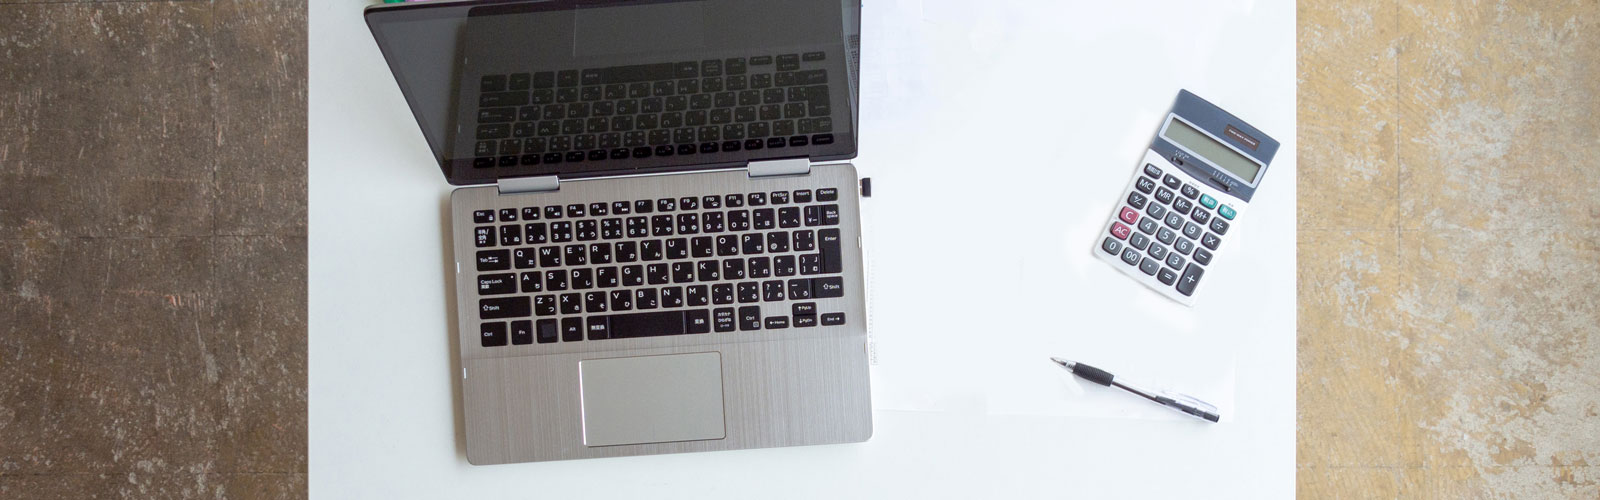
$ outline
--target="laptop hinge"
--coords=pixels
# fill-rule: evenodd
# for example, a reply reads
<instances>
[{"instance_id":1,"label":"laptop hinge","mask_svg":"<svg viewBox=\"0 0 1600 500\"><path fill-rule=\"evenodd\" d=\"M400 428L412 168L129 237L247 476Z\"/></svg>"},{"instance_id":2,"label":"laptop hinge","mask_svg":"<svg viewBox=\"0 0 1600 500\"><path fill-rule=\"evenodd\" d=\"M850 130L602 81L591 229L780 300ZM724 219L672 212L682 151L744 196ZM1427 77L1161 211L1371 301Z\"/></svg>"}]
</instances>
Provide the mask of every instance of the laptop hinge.
<instances>
[{"instance_id":1,"label":"laptop hinge","mask_svg":"<svg viewBox=\"0 0 1600 500\"><path fill-rule=\"evenodd\" d=\"M557 191L560 187L560 182L558 177L554 175L546 176L507 178L499 179L497 183L500 194L515 194L536 192Z\"/></svg>"},{"instance_id":2,"label":"laptop hinge","mask_svg":"<svg viewBox=\"0 0 1600 500\"><path fill-rule=\"evenodd\" d=\"M747 170L751 178L762 177L796 175L808 175L811 170L811 164L809 158L805 157L773 160L755 161L749 162Z\"/></svg>"}]
</instances>

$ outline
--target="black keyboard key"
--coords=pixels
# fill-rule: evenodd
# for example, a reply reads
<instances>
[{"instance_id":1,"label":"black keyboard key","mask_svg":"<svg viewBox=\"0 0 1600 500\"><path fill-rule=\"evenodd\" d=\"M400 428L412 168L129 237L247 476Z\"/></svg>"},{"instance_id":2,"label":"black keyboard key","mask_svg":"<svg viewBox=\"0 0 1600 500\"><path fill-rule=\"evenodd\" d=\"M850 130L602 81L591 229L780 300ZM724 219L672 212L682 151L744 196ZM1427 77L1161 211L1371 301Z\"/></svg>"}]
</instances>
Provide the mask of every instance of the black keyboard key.
<instances>
[{"instance_id":1,"label":"black keyboard key","mask_svg":"<svg viewBox=\"0 0 1600 500\"><path fill-rule=\"evenodd\" d=\"M799 54L785 54L777 56L777 71L793 71L799 68Z\"/></svg>"},{"instance_id":2,"label":"black keyboard key","mask_svg":"<svg viewBox=\"0 0 1600 500\"><path fill-rule=\"evenodd\" d=\"M787 316L773 316L765 319L765 329L783 329L788 328L789 325Z\"/></svg>"},{"instance_id":3,"label":"black keyboard key","mask_svg":"<svg viewBox=\"0 0 1600 500\"><path fill-rule=\"evenodd\" d=\"M760 301L760 287L758 282L744 282L737 284L738 302L743 303L751 303Z\"/></svg>"},{"instance_id":4,"label":"black keyboard key","mask_svg":"<svg viewBox=\"0 0 1600 500\"><path fill-rule=\"evenodd\" d=\"M474 222L480 224L492 223L495 222L495 210L478 210L473 212Z\"/></svg>"},{"instance_id":5,"label":"black keyboard key","mask_svg":"<svg viewBox=\"0 0 1600 500\"><path fill-rule=\"evenodd\" d=\"M507 86L507 75L484 75L480 81L480 92L493 92L504 91Z\"/></svg>"},{"instance_id":6,"label":"black keyboard key","mask_svg":"<svg viewBox=\"0 0 1600 500\"><path fill-rule=\"evenodd\" d=\"M712 303L720 305L727 304L731 304L735 302L735 288L733 284L725 283L712 285L711 289L712 299Z\"/></svg>"},{"instance_id":7,"label":"black keyboard key","mask_svg":"<svg viewBox=\"0 0 1600 500\"><path fill-rule=\"evenodd\" d=\"M813 296L817 298L830 298L843 297L843 277L822 277L812 279Z\"/></svg>"},{"instance_id":8,"label":"black keyboard key","mask_svg":"<svg viewBox=\"0 0 1600 500\"><path fill-rule=\"evenodd\" d=\"M821 220L820 223L823 225L838 225L840 222L840 213L838 205L829 204L831 205L823 205L819 207Z\"/></svg>"},{"instance_id":9,"label":"black keyboard key","mask_svg":"<svg viewBox=\"0 0 1600 500\"><path fill-rule=\"evenodd\" d=\"M495 246L496 240L496 235L494 226L481 226L475 228L474 232L475 238L475 246L480 248L485 247L490 247Z\"/></svg>"},{"instance_id":10,"label":"black keyboard key","mask_svg":"<svg viewBox=\"0 0 1600 500\"><path fill-rule=\"evenodd\" d=\"M523 320L521 321L515 321L511 322L510 335L512 345L524 345L534 343L533 321Z\"/></svg>"},{"instance_id":11,"label":"black keyboard key","mask_svg":"<svg viewBox=\"0 0 1600 500\"><path fill-rule=\"evenodd\" d=\"M609 319L603 316L590 316L587 320L586 325L588 340L600 340L610 338Z\"/></svg>"},{"instance_id":12,"label":"black keyboard key","mask_svg":"<svg viewBox=\"0 0 1600 500\"><path fill-rule=\"evenodd\" d=\"M838 199L838 190L835 188L823 188L816 190L816 200L820 202L835 201Z\"/></svg>"},{"instance_id":13,"label":"black keyboard key","mask_svg":"<svg viewBox=\"0 0 1600 500\"><path fill-rule=\"evenodd\" d=\"M557 341L559 327L556 319L541 319L536 321L536 334L537 342L542 344L547 343L553 343Z\"/></svg>"},{"instance_id":14,"label":"black keyboard key","mask_svg":"<svg viewBox=\"0 0 1600 500\"><path fill-rule=\"evenodd\" d=\"M794 300L801 300L813 298L813 280L809 279L792 279L787 282L788 288L788 298ZM797 312L799 304L796 304ZM801 313L796 312L797 316Z\"/></svg>"},{"instance_id":15,"label":"black keyboard key","mask_svg":"<svg viewBox=\"0 0 1600 500\"><path fill-rule=\"evenodd\" d=\"M510 252L507 250L487 250L477 252L476 257L478 271L491 271L506 270L510 268Z\"/></svg>"},{"instance_id":16,"label":"black keyboard key","mask_svg":"<svg viewBox=\"0 0 1600 500\"><path fill-rule=\"evenodd\" d=\"M608 297L606 292L589 292L584 295L585 303L585 312L593 313L608 312Z\"/></svg>"},{"instance_id":17,"label":"black keyboard key","mask_svg":"<svg viewBox=\"0 0 1600 500\"><path fill-rule=\"evenodd\" d=\"M776 225L776 210L769 208L752 210L753 227L758 230L773 229ZM751 203L751 205L756 205L756 203Z\"/></svg>"},{"instance_id":18,"label":"black keyboard key","mask_svg":"<svg viewBox=\"0 0 1600 500\"><path fill-rule=\"evenodd\" d=\"M707 309L684 311L685 323L684 328L686 333L691 334L698 334L709 333L712 327L710 313Z\"/></svg>"},{"instance_id":19,"label":"black keyboard key","mask_svg":"<svg viewBox=\"0 0 1600 500\"><path fill-rule=\"evenodd\" d=\"M562 318L560 321L561 341L565 342L574 342L583 341L584 327L582 318L572 317L570 318Z\"/></svg>"},{"instance_id":20,"label":"black keyboard key","mask_svg":"<svg viewBox=\"0 0 1600 500\"><path fill-rule=\"evenodd\" d=\"M822 272L831 274L842 272L843 263L840 230L835 228L819 230L817 234L819 239L819 252L821 256Z\"/></svg>"},{"instance_id":21,"label":"black keyboard key","mask_svg":"<svg viewBox=\"0 0 1600 500\"><path fill-rule=\"evenodd\" d=\"M515 293L517 288L517 283L515 275L508 273L503 274L491 274L478 276L478 290L480 295L493 295Z\"/></svg>"},{"instance_id":22,"label":"black keyboard key","mask_svg":"<svg viewBox=\"0 0 1600 500\"><path fill-rule=\"evenodd\" d=\"M836 326L845 324L845 313L827 313L822 315L821 316L821 321L823 326Z\"/></svg>"},{"instance_id":23,"label":"black keyboard key","mask_svg":"<svg viewBox=\"0 0 1600 500\"><path fill-rule=\"evenodd\" d=\"M490 323L483 323L480 328L481 344L484 347L490 347L503 346L507 345L507 325L503 322L494 322Z\"/></svg>"},{"instance_id":24,"label":"black keyboard key","mask_svg":"<svg viewBox=\"0 0 1600 500\"><path fill-rule=\"evenodd\" d=\"M550 316L556 314L556 300L554 295L542 295L534 297L534 311L537 316Z\"/></svg>"},{"instance_id":25,"label":"black keyboard key","mask_svg":"<svg viewBox=\"0 0 1600 500\"><path fill-rule=\"evenodd\" d=\"M558 298L558 309L563 314L570 315L582 313L582 296L578 293L561 294Z\"/></svg>"},{"instance_id":26,"label":"black keyboard key","mask_svg":"<svg viewBox=\"0 0 1600 500\"><path fill-rule=\"evenodd\" d=\"M761 315L759 306L744 306L739 308L737 313L740 331L750 331L759 330L761 326Z\"/></svg>"},{"instance_id":27,"label":"black keyboard key","mask_svg":"<svg viewBox=\"0 0 1600 500\"><path fill-rule=\"evenodd\" d=\"M795 203L808 203L812 202L813 195L812 191L807 189L808 190L797 190L793 192L793 198Z\"/></svg>"},{"instance_id":28,"label":"black keyboard key","mask_svg":"<svg viewBox=\"0 0 1600 500\"><path fill-rule=\"evenodd\" d=\"M736 314L734 308L717 308L712 311L714 330L717 332L733 332L736 328Z\"/></svg>"},{"instance_id":29,"label":"black keyboard key","mask_svg":"<svg viewBox=\"0 0 1600 500\"><path fill-rule=\"evenodd\" d=\"M799 256L799 270L801 275L813 275L822 273L821 255L813 254L807 254Z\"/></svg>"},{"instance_id":30,"label":"black keyboard key","mask_svg":"<svg viewBox=\"0 0 1600 500\"><path fill-rule=\"evenodd\" d=\"M781 301L787 297L785 287L785 283L781 280L762 281L762 296L763 300L768 302Z\"/></svg>"},{"instance_id":31,"label":"black keyboard key","mask_svg":"<svg viewBox=\"0 0 1600 500\"><path fill-rule=\"evenodd\" d=\"M537 272L524 272L519 274L520 290L523 293L533 293L542 291L542 284L541 273Z\"/></svg>"},{"instance_id":32,"label":"black keyboard key","mask_svg":"<svg viewBox=\"0 0 1600 500\"><path fill-rule=\"evenodd\" d=\"M1201 266L1194 264L1189 264L1176 284L1176 289L1182 294L1186 296L1192 296L1199 280L1204 275L1204 270Z\"/></svg>"},{"instance_id":33,"label":"black keyboard key","mask_svg":"<svg viewBox=\"0 0 1600 500\"><path fill-rule=\"evenodd\" d=\"M659 312L616 314L607 316L610 338L631 338L676 335L685 334L685 311L663 311Z\"/></svg>"},{"instance_id":34,"label":"black keyboard key","mask_svg":"<svg viewBox=\"0 0 1600 500\"><path fill-rule=\"evenodd\" d=\"M491 92L481 94L479 107L483 108L513 106L521 106L529 104L529 93L525 91L510 91L506 92Z\"/></svg>"},{"instance_id":35,"label":"black keyboard key","mask_svg":"<svg viewBox=\"0 0 1600 500\"><path fill-rule=\"evenodd\" d=\"M525 296L514 297L479 299L479 313L480 319L492 319L525 317L532 316L530 300Z\"/></svg>"}]
</instances>

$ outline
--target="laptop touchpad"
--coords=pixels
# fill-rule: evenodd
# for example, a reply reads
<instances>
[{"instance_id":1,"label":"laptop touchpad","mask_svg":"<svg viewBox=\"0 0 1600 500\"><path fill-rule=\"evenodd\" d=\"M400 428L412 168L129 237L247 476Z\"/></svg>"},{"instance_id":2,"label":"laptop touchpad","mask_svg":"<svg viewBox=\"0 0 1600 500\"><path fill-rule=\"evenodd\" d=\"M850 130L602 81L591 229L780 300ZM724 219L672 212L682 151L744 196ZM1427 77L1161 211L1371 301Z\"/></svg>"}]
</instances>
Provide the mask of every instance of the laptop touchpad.
<instances>
[{"instance_id":1,"label":"laptop touchpad","mask_svg":"<svg viewBox=\"0 0 1600 500\"><path fill-rule=\"evenodd\" d=\"M715 439L725 438L723 395L720 352L697 353L583 360L579 363L581 386L584 442L588 447Z\"/></svg>"}]
</instances>

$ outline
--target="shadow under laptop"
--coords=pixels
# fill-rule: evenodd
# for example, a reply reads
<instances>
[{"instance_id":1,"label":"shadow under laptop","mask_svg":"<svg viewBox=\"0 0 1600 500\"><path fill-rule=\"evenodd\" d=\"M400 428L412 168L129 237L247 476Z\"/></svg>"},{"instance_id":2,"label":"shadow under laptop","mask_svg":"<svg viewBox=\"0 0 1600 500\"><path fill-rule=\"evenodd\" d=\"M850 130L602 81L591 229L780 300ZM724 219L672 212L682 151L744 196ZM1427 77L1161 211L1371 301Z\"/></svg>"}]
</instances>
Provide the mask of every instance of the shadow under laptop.
<instances>
[{"instance_id":1,"label":"shadow under laptop","mask_svg":"<svg viewBox=\"0 0 1600 500\"><path fill-rule=\"evenodd\" d=\"M447 326L446 333L443 337L447 344L447 350L449 371L448 376L451 381L452 408L455 436L455 446L458 457L463 463L467 460L463 393L463 381L460 375L463 369L461 362L458 326L459 322L459 311L457 301L454 251L451 215L451 200L447 194L440 202L440 223L442 248L447 249L442 255L441 269L445 275L443 282L445 287Z\"/></svg>"}]
</instances>

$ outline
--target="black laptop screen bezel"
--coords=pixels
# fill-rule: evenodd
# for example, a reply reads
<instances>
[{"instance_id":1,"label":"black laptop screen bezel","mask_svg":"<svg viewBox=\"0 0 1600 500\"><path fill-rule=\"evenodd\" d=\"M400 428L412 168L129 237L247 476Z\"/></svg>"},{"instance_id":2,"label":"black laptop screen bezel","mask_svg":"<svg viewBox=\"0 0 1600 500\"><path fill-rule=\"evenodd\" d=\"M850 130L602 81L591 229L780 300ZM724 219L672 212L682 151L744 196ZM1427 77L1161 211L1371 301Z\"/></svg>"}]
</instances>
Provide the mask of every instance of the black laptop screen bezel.
<instances>
[{"instance_id":1,"label":"black laptop screen bezel","mask_svg":"<svg viewBox=\"0 0 1600 500\"><path fill-rule=\"evenodd\" d=\"M541 11L599 7L625 3L630 5L687 0L470 0L384 4L369 6L363 13L366 23L386 61L447 181L453 185L491 184L505 178L555 175L565 179L616 175L705 170L741 167L755 161L806 157L815 162L849 160L857 157L859 130L859 98L857 61L860 21L859 4L847 4L845 9L846 39L841 42L849 58L845 84L851 98L845 105L849 110L848 133L838 134L834 144L696 155L511 167L472 168L472 158L448 159L450 145L428 133L430 127L418 101L412 97L413 88L402 75L405 69L381 29L387 23L454 19L466 19L476 9L487 9L493 12L537 10Z\"/></svg>"}]
</instances>

